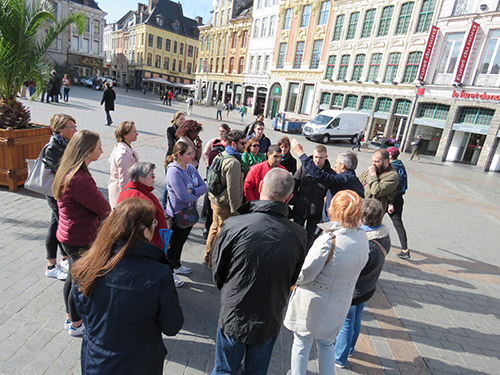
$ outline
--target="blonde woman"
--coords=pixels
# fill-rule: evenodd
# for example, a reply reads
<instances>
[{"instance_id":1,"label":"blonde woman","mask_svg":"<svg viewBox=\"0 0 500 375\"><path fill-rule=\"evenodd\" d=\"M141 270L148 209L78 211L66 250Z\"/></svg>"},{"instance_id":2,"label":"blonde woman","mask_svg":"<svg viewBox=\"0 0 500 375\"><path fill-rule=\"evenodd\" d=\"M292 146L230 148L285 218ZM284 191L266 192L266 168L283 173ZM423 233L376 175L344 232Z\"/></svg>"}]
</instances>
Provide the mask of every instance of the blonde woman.
<instances>
[{"instance_id":1,"label":"blonde woman","mask_svg":"<svg viewBox=\"0 0 500 375\"><path fill-rule=\"evenodd\" d=\"M65 251L69 256L69 269L70 275L73 262L80 257L83 252L89 248L96 236L99 226L100 219L107 217L111 209L108 203L97 187L95 182L90 173L88 166L91 162L97 161L103 152L99 134L88 130L83 130L76 133L72 138L65 151L54 179L53 188L54 197L57 201L59 212L59 224L57 229L56 236ZM71 277L67 277L64 285L63 294L67 315L65 326L71 336L82 336L84 328L80 316L76 310L71 294L72 284Z\"/></svg>"},{"instance_id":2,"label":"blonde woman","mask_svg":"<svg viewBox=\"0 0 500 375\"><path fill-rule=\"evenodd\" d=\"M109 158L110 168L110 179L108 185L108 194L111 208L114 208L117 204L118 198L122 189L128 182L128 170L133 164L139 161L138 155L131 146L132 142L136 141L139 134L133 121L124 121L115 129L115 137L117 142Z\"/></svg>"},{"instance_id":3,"label":"blonde woman","mask_svg":"<svg viewBox=\"0 0 500 375\"><path fill-rule=\"evenodd\" d=\"M362 200L356 192L349 190L339 191L333 198L329 210L330 222L318 225L325 231L314 243L307 254L290 300L284 323L287 328L294 332L291 360L291 375L306 375L310 351L315 339L318 347L319 375L331 375L335 374L334 363L334 343L350 307L355 285L361 271L367 262L369 251L368 240L364 230L359 227L362 213Z\"/></svg>"}]
</instances>

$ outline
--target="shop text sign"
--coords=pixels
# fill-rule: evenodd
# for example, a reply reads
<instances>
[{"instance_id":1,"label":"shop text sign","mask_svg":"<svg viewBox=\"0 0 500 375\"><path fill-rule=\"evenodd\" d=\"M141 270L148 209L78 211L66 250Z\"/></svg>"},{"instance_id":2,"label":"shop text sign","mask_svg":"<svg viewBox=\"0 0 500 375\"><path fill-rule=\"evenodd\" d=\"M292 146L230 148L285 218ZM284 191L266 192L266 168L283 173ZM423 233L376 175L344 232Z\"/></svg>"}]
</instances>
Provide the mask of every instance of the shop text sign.
<instances>
[{"instance_id":1,"label":"shop text sign","mask_svg":"<svg viewBox=\"0 0 500 375\"><path fill-rule=\"evenodd\" d=\"M424 81L427 71L429 63L432 53L436 39L437 34L439 30L439 28L435 26L432 26L428 39L427 43L421 64L419 73L418 78L419 81Z\"/></svg>"},{"instance_id":2,"label":"shop text sign","mask_svg":"<svg viewBox=\"0 0 500 375\"><path fill-rule=\"evenodd\" d=\"M479 28L479 24L475 22L472 22L471 28L470 28L461 57L459 63L455 79L455 82L461 83L462 81L466 66L471 52L472 46L474 42L478 28Z\"/></svg>"},{"instance_id":3,"label":"shop text sign","mask_svg":"<svg viewBox=\"0 0 500 375\"><path fill-rule=\"evenodd\" d=\"M500 94L489 94L485 92L481 93L477 92L465 92L465 90L458 91L454 90L453 90L452 94L452 98L469 99L483 100L490 101L496 101L500 102Z\"/></svg>"}]
</instances>

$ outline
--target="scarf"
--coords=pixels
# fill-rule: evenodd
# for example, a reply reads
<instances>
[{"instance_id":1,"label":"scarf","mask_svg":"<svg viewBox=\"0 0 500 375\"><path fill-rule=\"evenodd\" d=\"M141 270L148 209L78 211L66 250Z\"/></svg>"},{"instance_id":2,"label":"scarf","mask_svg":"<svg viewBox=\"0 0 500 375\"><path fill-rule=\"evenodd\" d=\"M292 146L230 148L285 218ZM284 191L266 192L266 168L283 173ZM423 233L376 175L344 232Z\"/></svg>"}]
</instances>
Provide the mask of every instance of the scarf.
<instances>
[{"instance_id":1,"label":"scarf","mask_svg":"<svg viewBox=\"0 0 500 375\"><path fill-rule=\"evenodd\" d=\"M66 148L66 147L69 142L69 140L67 140L61 135L57 133L53 133L52 135L55 141L62 146L64 147L62 148Z\"/></svg>"},{"instance_id":2,"label":"scarf","mask_svg":"<svg viewBox=\"0 0 500 375\"><path fill-rule=\"evenodd\" d=\"M241 153L236 150L230 146L226 146L225 149L225 151L228 153L226 154L236 157L241 163Z\"/></svg>"}]
</instances>

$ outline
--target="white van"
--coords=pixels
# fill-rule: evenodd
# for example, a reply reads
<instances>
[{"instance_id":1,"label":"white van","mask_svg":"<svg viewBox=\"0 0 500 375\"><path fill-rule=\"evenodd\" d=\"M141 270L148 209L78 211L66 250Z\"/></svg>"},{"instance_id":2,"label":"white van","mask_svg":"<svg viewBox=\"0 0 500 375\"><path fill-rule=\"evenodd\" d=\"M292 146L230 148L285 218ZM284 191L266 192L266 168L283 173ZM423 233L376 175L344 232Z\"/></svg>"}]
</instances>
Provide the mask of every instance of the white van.
<instances>
[{"instance_id":1,"label":"white van","mask_svg":"<svg viewBox=\"0 0 500 375\"><path fill-rule=\"evenodd\" d=\"M331 140L350 140L351 143L356 143L358 135L361 130L366 128L368 118L368 114L353 111L333 110L326 110L319 113L315 118L304 125L303 134L306 138L327 143Z\"/></svg>"}]
</instances>

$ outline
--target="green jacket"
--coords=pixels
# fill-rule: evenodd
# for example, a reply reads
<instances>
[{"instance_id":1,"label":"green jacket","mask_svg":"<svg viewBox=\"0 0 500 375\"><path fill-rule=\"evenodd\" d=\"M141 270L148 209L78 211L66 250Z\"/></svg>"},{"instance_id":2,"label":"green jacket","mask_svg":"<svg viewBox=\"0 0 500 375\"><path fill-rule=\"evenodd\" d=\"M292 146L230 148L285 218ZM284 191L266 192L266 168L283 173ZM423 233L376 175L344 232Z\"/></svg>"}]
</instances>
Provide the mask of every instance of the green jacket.
<instances>
[{"instance_id":1,"label":"green jacket","mask_svg":"<svg viewBox=\"0 0 500 375\"><path fill-rule=\"evenodd\" d=\"M389 204L389 203L393 201L397 193L399 185L399 175L392 165L389 171L376 176L370 176L368 170L365 170L359 177L360 182L364 185L365 191L365 198L376 198L381 202L385 212Z\"/></svg>"},{"instance_id":2,"label":"green jacket","mask_svg":"<svg viewBox=\"0 0 500 375\"><path fill-rule=\"evenodd\" d=\"M251 166L259 163L268 159L265 153L259 153L255 156L250 152L243 152L242 157L243 171L245 175L247 174Z\"/></svg>"}]
</instances>

